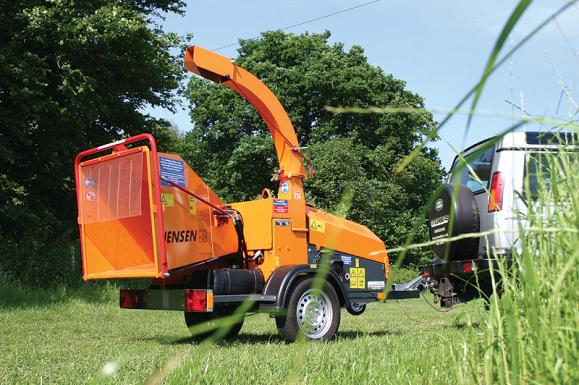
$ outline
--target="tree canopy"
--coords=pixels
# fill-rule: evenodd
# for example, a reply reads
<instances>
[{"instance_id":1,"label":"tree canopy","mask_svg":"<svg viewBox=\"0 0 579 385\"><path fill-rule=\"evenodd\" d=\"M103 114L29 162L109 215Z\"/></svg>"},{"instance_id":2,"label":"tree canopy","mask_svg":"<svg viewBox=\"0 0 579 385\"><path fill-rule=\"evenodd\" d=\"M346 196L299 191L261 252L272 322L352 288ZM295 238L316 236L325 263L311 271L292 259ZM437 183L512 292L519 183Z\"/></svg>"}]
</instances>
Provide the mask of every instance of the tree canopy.
<instances>
[{"instance_id":1,"label":"tree canopy","mask_svg":"<svg viewBox=\"0 0 579 385\"><path fill-rule=\"evenodd\" d=\"M69 247L71 239L77 239L74 201L73 160L79 150L116 140L123 136L151 130L158 122L141 111L147 105L172 108L172 95L182 77L181 62L168 51L182 42L177 35L165 33L154 26L153 19L160 11L180 12L183 2L173 0L54 0L49 2L38 0L22 0L0 2L0 168L0 272L24 276L33 281L62 278L63 272L70 271L71 259L63 256L63 247Z\"/></svg>"},{"instance_id":2,"label":"tree canopy","mask_svg":"<svg viewBox=\"0 0 579 385\"><path fill-rule=\"evenodd\" d=\"M306 191L309 201L321 208L367 225L390 246L401 245L418 218L420 226L418 239L427 239L426 227L419 210L440 182L442 171L436 151L426 147L408 170L397 176L394 171L399 162L412 151L433 126L432 116L424 107L423 98L405 88L405 83L368 62L361 47L355 45L348 50L341 43L329 44L330 33L295 35L278 31L264 33L257 39L241 40L236 63L254 74L272 89L286 109L294 125L301 145L314 164L317 178L306 181ZM272 142L266 127L252 106L230 89L199 78L191 78L185 93L191 105L191 117L194 127L182 140L181 153L219 195L228 202L253 198L265 187L276 188L270 177L276 172L276 158ZM366 108L374 106L400 108L400 112L384 114L366 113L335 113L327 110L325 106L336 106ZM426 250L409 254L407 262L416 263L430 255Z\"/></svg>"},{"instance_id":3,"label":"tree canopy","mask_svg":"<svg viewBox=\"0 0 579 385\"><path fill-rule=\"evenodd\" d=\"M5 274L35 283L55 283L79 276L78 249L73 171L74 156L81 150L142 132L155 132L161 150L180 153L224 200L233 201L253 198L265 187L275 188L276 158L270 134L254 109L233 91L198 78L191 79L186 89L194 128L182 137L176 128L143 113L143 107L150 105L171 109L183 74L181 60L170 52L182 43L182 37L162 31L154 22L161 12L181 12L183 2L168 0L53 0L22 0L0 4L0 150L0 276ZM405 83L369 64L361 48L329 43L330 33L295 35L278 31L265 33L258 39L241 40L237 63L259 77L275 92L290 115L302 146L315 165L317 178L306 181L307 199L321 208L366 224L391 246L400 244L413 224L423 202L439 181L442 172L435 150L426 147L411 167L401 175L394 175L395 166L427 134L433 122L420 96L405 89ZM383 114L332 113L325 106L414 108L418 111ZM416 263L422 254L414 253L411 261Z\"/></svg>"}]
</instances>

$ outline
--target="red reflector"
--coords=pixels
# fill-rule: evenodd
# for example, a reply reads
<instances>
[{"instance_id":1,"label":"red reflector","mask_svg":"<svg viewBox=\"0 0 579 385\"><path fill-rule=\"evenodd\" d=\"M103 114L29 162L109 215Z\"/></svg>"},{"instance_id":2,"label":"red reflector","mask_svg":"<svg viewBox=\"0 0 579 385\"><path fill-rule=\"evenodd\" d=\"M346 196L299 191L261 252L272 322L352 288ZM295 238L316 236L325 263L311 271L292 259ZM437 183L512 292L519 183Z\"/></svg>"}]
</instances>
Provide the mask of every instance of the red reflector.
<instances>
[{"instance_id":1,"label":"red reflector","mask_svg":"<svg viewBox=\"0 0 579 385\"><path fill-rule=\"evenodd\" d=\"M120 292L120 307L128 309L142 309L146 308L146 297L141 291L137 290L126 289L122 289Z\"/></svg>"},{"instance_id":2,"label":"red reflector","mask_svg":"<svg viewBox=\"0 0 579 385\"><path fill-rule=\"evenodd\" d=\"M185 311L192 312L208 312L213 310L213 296L211 290L195 289L186 289L186 298Z\"/></svg>"},{"instance_id":3,"label":"red reflector","mask_svg":"<svg viewBox=\"0 0 579 385\"><path fill-rule=\"evenodd\" d=\"M463 269L465 273L469 273L472 272L472 266L471 262L466 262L465 264L464 262Z\"/></svg>"},{"instance_id":4,"label":"red reflector","mask_svg":"<svg viewBox=\"0 0 579 385\"><path fill-rule=\"evenodd\" d=\"M126 308L130 309L134 307L134 302L133 298L128 291L121 290L120 293L120 307L122 308Z\"/></svg>"},{"instance_id":5,"label":"red reflector","mask_svg":"<svg viewBox=\"0 0 579 385\"><path fill-rule=\"evenodd\" d=\"M502 209L503 199L504 180L501 172L495 172L492 177L488 207L488 213L498 211Z\"/></svg>"}]
</instances>

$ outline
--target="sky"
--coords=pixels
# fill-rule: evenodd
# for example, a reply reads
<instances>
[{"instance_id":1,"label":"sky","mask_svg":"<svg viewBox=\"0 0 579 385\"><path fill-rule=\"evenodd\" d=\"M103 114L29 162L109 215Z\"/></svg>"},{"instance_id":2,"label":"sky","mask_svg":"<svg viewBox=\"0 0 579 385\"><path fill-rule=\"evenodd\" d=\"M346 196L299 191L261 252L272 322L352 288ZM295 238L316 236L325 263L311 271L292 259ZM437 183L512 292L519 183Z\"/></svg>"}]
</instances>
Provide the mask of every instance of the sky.
<instances>
[{"instance_id":1,"label":"sky","mask_svg":"<svg viewBox=\"0 0 579 385\"><path fill-rule=\"evenodd\" d=\"M438 121L474 86L480 77L500 31L518 2L510 0L381 0L355 9L287 30L298 35L305 32L317 33L329 30L332 34L330 42L343 42L347 50L354 45L362 46L370 63L406 82L408 89L424 97L426 109L433 110ZM513 116L525 114L568 120L577 110L579 79L579 4L575 4L547 26L509 59L490 78L482 96L470 129L465 138L466 114L454 116L440 132L441 140L431 144L438 149L443 166L448 169L457 150L501 132L513 124ZM249 0L241 2L188 1L184 16L169 14L160 23L165 31L194 35L190 43L210 49L214 49L237 42L239 38L257 38L263 31L279 29L366 3L372 0ZM512 32L502 53L506 52L520 41L534 28L568 1L562 0L540 0L532 3ZM183 131L191 130L189 107L185 101L176 113L156 108L145 109L153 116L169 120ZM216 51L226 57L236 57L238 45ZM526 129L542 129L537 124Z\"/></svg>"}]
</instances>

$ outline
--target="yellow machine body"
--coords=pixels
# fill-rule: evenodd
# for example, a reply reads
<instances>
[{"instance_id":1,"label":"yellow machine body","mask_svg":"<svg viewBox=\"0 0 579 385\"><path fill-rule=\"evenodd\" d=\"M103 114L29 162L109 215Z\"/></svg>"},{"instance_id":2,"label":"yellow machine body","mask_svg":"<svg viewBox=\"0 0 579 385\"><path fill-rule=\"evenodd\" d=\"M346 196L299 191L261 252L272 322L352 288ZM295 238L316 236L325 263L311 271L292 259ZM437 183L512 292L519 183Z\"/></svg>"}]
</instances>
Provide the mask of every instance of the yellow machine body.
<instances>
[{"instance_id":1,"label":"yellow machine body","mask_svg":"<svg viewBox=\"0 0 579 385\"><path fill-rule=\"evenodd\" d=\"M104 146L79 154L76 167L77 193L84 274L84 279L149 277L165 280L180 270L202 268L207 262L228 266L225 260L238 252L238 237L231 219L224 218L205 202L222 208L226 205L178 155L157 153L153 139L147 137L151 145L127 148L123 144ZM185 69L233 89L254 106L265 122L272 136L280 167L277 197L268 196L252 201L232 203L228 206L243 217L245 245L249 256L264 255L249 268L259 268L266 281L279 266L308 264L312 248L333 250L359 258L384 264L384 275L388 274L389 261L384 243L365 227L306 205L302 184L306 173L294 128L284 108L269 88L253 75L221 56L198 47L189 47L185 56ZM82 160L86 156L105 150L113 152L97 158ZM170 179L174 184L163 182Z\"/></svg>"}]
</instances>

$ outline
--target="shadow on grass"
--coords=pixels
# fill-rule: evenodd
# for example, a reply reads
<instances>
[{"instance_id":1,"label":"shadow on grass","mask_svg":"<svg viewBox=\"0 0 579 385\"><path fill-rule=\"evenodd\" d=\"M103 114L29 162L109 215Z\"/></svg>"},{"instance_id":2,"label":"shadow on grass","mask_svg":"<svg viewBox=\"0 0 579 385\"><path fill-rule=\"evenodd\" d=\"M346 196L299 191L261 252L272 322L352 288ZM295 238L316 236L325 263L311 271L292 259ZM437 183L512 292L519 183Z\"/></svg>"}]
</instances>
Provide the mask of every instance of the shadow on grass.
<instances>
[{"instance_id":1,"label":"shadow on grass","mask_svg":"<svg viewBox=\"0 0 579 385\"><path fill-rule=\"evenodd\" d=\"M238 344L268 344L272 343L277 344L282 344L286 341L277 334L265 334L241 333L237 336L229 339L223 339L215 342L216 345L225 347ZM371 336L381 337L401 334L401 332L395 331L377 331L369 332L347 331L339 331L334 341L349 340L353 340L364 337ZM158 341L160 344L175 345L185 345L189 344L196 345L202 342L199 338L191 337L187 337L174 340L160 336L152 337L149 339Z\"/></svg>"},{"instance_id":2,"label":"shadow on grass","mask_svg":"<svg viewBox=\"0 0 579 385\"><path fill-rule=\"evenodd\" d=\"M456 322L449 326L451 328L460 330L473 328L477 329L481 326L479 322L478 321L470 322L462 321L460 322Z\"/></svg>"},{"instance_id":3,"label":"shadow on grass","mask_svg":"<svg viewBox=\"0 0 579 385\"><path fill-rule=\"evenodd\" d=\"M107 282L98 282L72 287L38 288L23 285L19 283L4 282L0 282L0 310L39 308L44 308L77 301L95 304L112 303L118 303L118 295L119 288L117 285Z\"/></svg>"},{"instance_id":4,"label":"shadow on grass","mask_svg":"<svg viewBox=\"0 0 579 385\"><path fill-rule=\"evenodd\" d=\"M404 334L399 331L384 330L380 330L369 332L364 332L348 330L349 331L339 331L337 334L337 339L340 340L344 339L347 340L352 340L367 336L374 337L392 336Z\"/></svg>"}]
</instances>

